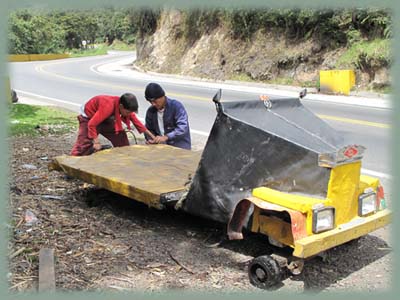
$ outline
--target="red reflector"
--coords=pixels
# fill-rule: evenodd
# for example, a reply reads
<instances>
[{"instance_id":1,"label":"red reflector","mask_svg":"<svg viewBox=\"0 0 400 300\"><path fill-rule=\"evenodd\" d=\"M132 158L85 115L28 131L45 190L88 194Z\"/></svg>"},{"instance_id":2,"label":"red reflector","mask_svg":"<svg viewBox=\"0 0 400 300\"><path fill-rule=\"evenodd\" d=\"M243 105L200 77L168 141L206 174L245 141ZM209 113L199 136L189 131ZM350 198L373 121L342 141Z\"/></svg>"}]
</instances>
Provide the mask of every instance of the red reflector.
<instances>
[{"instance_id":1,"label":"red reflector","mask_svg":"<svg viewBox=\"0 0 400 300\"><path fill-rule=\"evenodd\" d=\"M377 206L378 210L381 210L386 208L386 202L384 198L384 191L383 187L379 185L377 189L377 198L376 196Z\"/></svg>"},{"instance_id":2,"label":"red reflector","mask_svg":"<svg viewBox=\"0 0 400 300\"><path fill-rule=\"evenodd\" d=\"M352 146L350 147L349 147L345 150L343 154L347 157L350 158L358 154L358 152L357 148L356 148Z\"/></svg>"},{"instance_id":3,"label":"red reflector","mask_svg":"<svg viewBox=\"0 0 400 300\"><path fill-rule=\"evenodd\" d=\"M384 197L384 190L382 186L378 186L377 191L377 196L378 200L383 199Z\"/></svg>"}]
</instances>

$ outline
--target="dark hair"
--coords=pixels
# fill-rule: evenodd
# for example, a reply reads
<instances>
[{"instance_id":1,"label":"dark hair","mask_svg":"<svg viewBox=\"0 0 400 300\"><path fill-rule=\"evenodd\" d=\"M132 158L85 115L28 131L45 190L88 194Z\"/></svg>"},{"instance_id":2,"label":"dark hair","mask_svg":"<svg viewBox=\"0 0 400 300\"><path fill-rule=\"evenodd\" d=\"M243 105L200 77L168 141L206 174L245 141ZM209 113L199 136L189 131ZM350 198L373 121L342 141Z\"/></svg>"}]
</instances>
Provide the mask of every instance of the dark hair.
<instances>
[{"instance_id":1,"label":"dark hair","mask_svg":"<svg viewBox=\"0 0 400 300\"><path fill-rule=\"evenodd\" d=\"M138 110L138 104L137 99L135 95L131 93L124 93L120 98L120 104L126 109L132 112L137 112Z\"/></svg>"},{"instance_id":2,"label":"dark hair","mask_svg":"<svg viewBox=\"0 0 400 300\"><path fill-rule=\"evenodd\" d=\"M151 102L161 97L165 96L165 92L164 91L160 85L156 83L149 83L146 87L145 92L145 96L146 100Z\"/></svg>"}]
</instances>

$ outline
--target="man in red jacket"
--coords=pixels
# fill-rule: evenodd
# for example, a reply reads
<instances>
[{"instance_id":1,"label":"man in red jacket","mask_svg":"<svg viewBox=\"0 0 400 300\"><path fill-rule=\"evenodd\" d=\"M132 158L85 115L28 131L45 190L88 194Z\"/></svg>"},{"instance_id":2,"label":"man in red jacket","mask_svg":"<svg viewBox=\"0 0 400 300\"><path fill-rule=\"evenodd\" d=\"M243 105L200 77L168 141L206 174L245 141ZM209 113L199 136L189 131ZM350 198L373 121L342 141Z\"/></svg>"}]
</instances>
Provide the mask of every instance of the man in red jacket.
<instances>
[{"instance_id":1,"label":"man in red jacket","mask_svg":"<svg viewBox=\"0 0 400 300\"><path fill-rule=\"evenodd\" d=\"M101 134L111 142L114 147L129 146L129 141L122 125L123 121L129 130L131 120L139 133L144 133L149 135L153 140L154 136L138 119L135 113L138 109L138 103L134 94L126 93L121 96L122 97L105 95L99 95L92 98L81 107L81 113L78 117L79 125L79 130L77 139L71 151L71 156L80 156L89 155L96 151L101 150L101 145L97 136Z\"/></svg>"}]
</instances>

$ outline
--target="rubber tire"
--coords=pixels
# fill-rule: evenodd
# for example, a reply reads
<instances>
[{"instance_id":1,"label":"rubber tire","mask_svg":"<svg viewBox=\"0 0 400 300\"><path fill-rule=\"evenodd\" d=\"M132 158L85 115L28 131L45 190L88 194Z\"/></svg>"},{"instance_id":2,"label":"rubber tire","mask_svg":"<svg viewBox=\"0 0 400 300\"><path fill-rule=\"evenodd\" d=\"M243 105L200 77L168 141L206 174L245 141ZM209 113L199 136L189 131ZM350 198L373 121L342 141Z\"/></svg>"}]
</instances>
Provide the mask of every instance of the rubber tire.
<instances>
[{"instance_id":1,"label":"rubber tire","mask_svg":"<svg viewBox=\"0 0 400 300\"><path fill-rule=\"evenodd\" d=\"M281 282L282 275L282 271L277 261L270 256L264 255L256 258L252 260L248 268L248 273L249 279L251 284L259 288L264 289L268 289L272 288ZM263 276L263 278L260 277Z\"/></svg>"}]
</instances>

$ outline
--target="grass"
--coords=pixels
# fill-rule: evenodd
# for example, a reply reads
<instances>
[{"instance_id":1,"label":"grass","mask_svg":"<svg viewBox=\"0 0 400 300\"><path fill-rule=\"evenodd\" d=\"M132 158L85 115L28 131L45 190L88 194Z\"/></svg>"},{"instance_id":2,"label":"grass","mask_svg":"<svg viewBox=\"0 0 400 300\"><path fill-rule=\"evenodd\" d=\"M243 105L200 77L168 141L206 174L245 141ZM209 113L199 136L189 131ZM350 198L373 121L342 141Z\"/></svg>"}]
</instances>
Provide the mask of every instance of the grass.
<instances>
[{"instance_id":1,"label":"grass","mask_svg":"<svg viewBox=\"0 0 400 300\"><path fill-rule=\"evenodd\" d=\"M228 79L236 81L253 82L257 82L254 80L248 75L244 73L236 73L229 77L231 78Z\"/></svg>"},{"instance_id":2,"label":"grass","mask_svg":"<svg viewBox=\"0 0 400 300\"><path fill-rule=\"evenodd\" d=\"M336 65L337 68L359 67L362 63L361 59L362 60L373 62L380 64L383 62L389 64L390 61L392 61L391 52L391 44L390 40L377 39L370 41L362 41L355 43L349 47L345 53L337 60Z\"/></svg>"},{"instance_id":3,"label":"grass","mask_svg":"<svg viewBox=\"0 0 400 300\"><path fill-rule=\"evenodd\" d=\"M107 54L108 48L106 45L102 44L98 45L95 45L94 48L82 49L72 49L70 53L70 57L79 57L90 56L103 55Z\"/></svg>"},{"instance_id":4,"label":"grass","mask_svg":"<svg viewBox=\"0 0 400 300\"><path fill-rule=\"evenodd\" d=\"M134 44L127 44L123 42L118 40L114 40L114 41L109 47L109 49L123 51L132 51L136 50L136 45Z\"/></svg>"},{"instance_id":5,"label":"grass","mask_svg":"<svg viewBox=\"0 0 400 300\"><path fill-rule=\"evenodd\" d=\"M287 77L279 77L274 79L266 81L265 82L269 84L284 85L294 85L292 86L298 85L298 81L297 83L293 78Z\"/></svg>"},{"instance_id":6,"label":"grass","mask_svg":"<svg viewBox=\"0 0 400 300\"><path fill-rule=\"evenodd\" d=\"M317 88L319 83L315 81L312 81L298 82L294 80L290 77L282 77L276 78L272 80L256 80L252 79L249 75L243 73L239 73L231 76L229 79L232 80L247 82L262 83L268 84L283 85L299 86L304 87L313 87Z\"/></svg>"},{"instance_id":7,"label":"grass","mask_svg":"<svg viewBox=\"0 0 400 300\"><path fill-rule=\"evenodd\" d=\"M357 42L350 46L336 62L336 68L362 69L365 64L377 69L383 66L390 66L393 60L391 49L391 40L376 39L369 41L361 41ZM375 87L370 89L370 91L380 93L387 94L392 92L392 86L386 86L384 87Z\"/></svg>"},{"instance_id":8,"label":"grass","mask_svg":"<svg viewBox=\"0 0 400 300\"><path fill-rule=\"evenodd\" d=\"M384 86L386 87L378 88L373 89L374 92L385 94L392 94L393 92L393 87L391 86Z\"/></svg>"},{"instance_id":9,"label":"grass","mask_svg":"<svg viewBox=\"0 0 400 300\"><path fill-rule=\"evenodd\" d=\"M99 44L91 45L89 46L94 48L82 49L72 49L70 53L70 57L79 57L90 56L103 55L107 54L107 51L110 50L129 51L133 51L136 49L134 44L127 44L121 41L114 41L112 45L108 46L107 44Z\"/></svg>"},{"instance_id":10,"label":"grass","mask_svg":"<svg viewBox=\"0 0 400 300\"><path fill-rule=\"evenodd\" d=\"M9 134L12 136L36 136L50 134L61 134L77 130L76 113L69 112L64 110L50 107L21 104L11 104L9 111Z\"/></svg>"}]
</instances>

